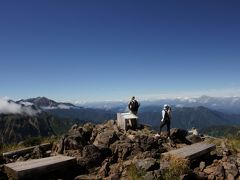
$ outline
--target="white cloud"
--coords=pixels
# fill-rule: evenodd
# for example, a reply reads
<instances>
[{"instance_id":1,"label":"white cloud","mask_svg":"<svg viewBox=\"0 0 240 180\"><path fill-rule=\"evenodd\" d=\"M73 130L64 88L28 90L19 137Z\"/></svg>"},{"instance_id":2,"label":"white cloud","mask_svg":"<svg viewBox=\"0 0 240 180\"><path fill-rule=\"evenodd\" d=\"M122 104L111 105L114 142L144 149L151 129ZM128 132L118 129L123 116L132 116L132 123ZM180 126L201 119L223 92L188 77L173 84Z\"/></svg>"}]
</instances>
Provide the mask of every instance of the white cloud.
<instances>
[{"instance_id":1,"label":"white cloud","mask_svg":"<svg viewBox=\"0 0 240 180\"><path fill-rule=\"evenodd\" d=\"M59 106L43 106L40 108L47 110L61 109L67 109L76 108L73 106L62 104L57 105Z\"/></svg>"},{"instance_id":2,"label":"white cloud","mask_svg":"<svg viewBox=\"0 0 240 180\"><path fill-rule=\"evenodd\" d=\"M0 113L9 114L27 114L31 116L35 115L41 111L39 110L35 110L30 107L26 106L23 106L12 101L9 101L5 98L0 98Z\"/></svg>"},{"instance_id":3,"label":"white cloud","mask_svg":"<svg viewBox=\"0 0 240 180\"><path fill-rule=\"evenodd\" d=\"M200 90L186 91L168 92L163 92L148 94L143 94L135 95L141 100L148 100L165 99L174 99L176 98L185 100L195 98L197 98L203 95L205 95L213 97L240 97L240 88L226 88L222 89L212 89Z\"/></svg>"},{"instance_id":4,"label":"white cloud","mask_svg":"<svg viewBox=\"0 0 240 180\"><path fill-rule=\"evenodd\" d=\"M58 108L63 109L68 109L72 108L72 106L61 104L60 105L59 103Z\"/></svg>"}]
</instances>

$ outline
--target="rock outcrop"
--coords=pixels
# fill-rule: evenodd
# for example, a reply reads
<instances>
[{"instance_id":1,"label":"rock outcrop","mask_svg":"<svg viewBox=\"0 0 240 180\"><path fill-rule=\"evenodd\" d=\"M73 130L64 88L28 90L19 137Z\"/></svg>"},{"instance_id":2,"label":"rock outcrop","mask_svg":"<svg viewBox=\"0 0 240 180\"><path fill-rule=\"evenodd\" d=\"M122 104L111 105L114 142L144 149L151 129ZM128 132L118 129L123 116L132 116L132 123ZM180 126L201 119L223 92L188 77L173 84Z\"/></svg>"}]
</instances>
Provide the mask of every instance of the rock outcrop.
<instances>
[{"instance_id":1,"label":"rock outcrop","mask_svg":"<svg viewBox=\"0 0 240 180\"><path fill-rule=\"evenodd\" d=\"M80 166L74 170L75 180L102 179L108 180L123 179L137 179L139 178L148 180L155 179L172 179L176 178L185 179L235 179L239 178L240 164L240 155L232 152L224 142L219 146L214 154L210 155L208 154L200 159L196 159L192 162L177 159L173 160L169 160L162 158L161 154L165 152L186 146L189 144L205 140L198 136L188 136L187 131L180 129L171 129L171 140L168 140L163 132L160 137L155 137L155 132L146 127L142 129L123 131L117 127L116 122L112 120L99 125L95 125L88 123L82 126L78 125L74 125L60 140L53 145L52 154L62 154L76 157L78 166ZM42 154L41 150L36 148L32 153L32 157L41 158Z\"/></svg>"},{"instance_id":2,"label":"rock outcrop","mask_svg":"<svg viewBox=\"0 0 240 180\"><path fill-rule=\"evenodd\" d=\"M124 179L133 177L137 177L149 180L159 178L164 178L168 176L168 171L170 163L161 159L161 153L202 141L204 140L199 136L195 135L193 136L188 134L186 130L175 128L171 129L171 141L167 140L165 131L160 138L155 138L155 132L146 127L140 130L128 130L126 133L118 128L115 121L111 120L99 125L86 124L83 126L74 125L69 131L55 146L55 152L61 153L67 155L76 156L81 169L86 169L74 179ZM192 178L225 179L233 179L239 177L239 172L240 158L231 157L228 149L222 143L222 146L217 154L207 156L205 161L201 160L197 160L190 165L189 166L186 171L181 170L182 166L178 167L183 174L176 174L183 179Z\"/></svg>"}]
</instances>

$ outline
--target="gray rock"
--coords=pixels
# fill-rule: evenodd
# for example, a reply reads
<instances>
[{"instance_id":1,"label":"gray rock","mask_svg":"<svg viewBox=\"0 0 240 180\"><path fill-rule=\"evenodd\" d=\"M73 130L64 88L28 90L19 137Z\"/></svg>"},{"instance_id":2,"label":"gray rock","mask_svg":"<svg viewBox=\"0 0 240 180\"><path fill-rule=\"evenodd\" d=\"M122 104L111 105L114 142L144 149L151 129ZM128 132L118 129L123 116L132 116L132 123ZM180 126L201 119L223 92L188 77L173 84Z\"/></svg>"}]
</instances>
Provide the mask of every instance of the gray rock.
<instances>
[{"instance_id":1,"label":"gray rock","mask_svg":"<svg viewBox=\"0 0 240 180\"><path fill-rule=\"evenodd\" d=\"M54 147L55 152L57 152L59 154L63 154L64 152L64 139L66 138L62 137L59 141L55 148Z\"/></svg>"},{"instance_id":2,"label":"gray rock","mask_svg":"<svg viewBox=\"0 0 240 180\"><path fill-rule=\"evenodd\" d=\"M81 167L89 169L90 168L100 166L103 161L105 158L101 153L101 151L96 146L92 145L87 145L83 148L82 153L82 157L78 159L78 163Z\"/></svg>"},{"instance_id":3,"label":"gray rock","mask_svg":"<svg viewBox=\"0 0 240 180\"><path fill-rule=\"evenodd\" d=\"M95 139L93 144L98 147L101 148L107 148L112 144L119 139L118 136L117 136L115 131L111 130L106 130L103 132L99 133Z\"/></svg>"},{"instance_id":4,"label":"gray rock","mask_svg":"<svg viewBox=\"0 0 240 180\"><path fill-rule=\"evenodd\" d=\"M211 173L208 177L208 180L215 180L215 176L212 174Z\"/></svg>"},{"instance_id":5,"label":"gray rock","mask_svg":"<svg viewBox=\"0 0 240 180\"><path fill-rule=\"evenodd\" d=\"M237 157L236 162L239 167L240 167L240 157Z\"/></svg>"},{"instance_id":6,"label":"gray rock","mask_svg":"<svg viewBox=\"0 0 240 180\"><path fill-rule=\"evenodd\" d=\"M25 159L29 159L31 156L28 152L24 157Z\"/></svg>"},{"instance_id":7,"label":"gray rock","mask_svg":"<svg viewBox=\"0 0 240 180\"><path fill-rule=\"evenodd\" d=\"M17 162L25 161L25 158L21 156L17 159Z\"/></svg>"},{"instance_id":8,"label":"gray rock","mask_svg":"<svg viewBox=\"0 0 240 180\"><path fill-rule=\"evenodd\" d=\"M42 158L43 157L43 153L39 146L38 146L36 147L35 147L31 155L32 158L37 159Z\"/></svg>"},{"instance_id":9,"label":"gray rock","mask_svg":"<svg viewBox=\"0 0 240 180\"><path fill-rule=\"evenodd\" d=\"M206 166L206 163L203 161L201 161L199 167L201 172L202 171L203 171Z\"/></svg>"},{"instance_id":10,"label":"gray rock","mask_svg":"<svg viewBox=\"0 0 240 180\"><path fill-rule=\"evenodd\" d=\"M157 149L159 148L158 139L156 139L156 138L144 135L142 135L135 138L139 138L140 146L142 150L143 148L143 151L148 151L153 149Z\"/></svg>"},{"instance_id":11,"label":"gray rock","mask_svg":"<svg viewBox=\"0 0 240 180\"><path fill-rule=\"evenodd\" d=\"M193 144L196 143L203 141L202 140L202 138L198 135L190 135L186 136L186 138L189 142Z\"/></svg>"},{"instance_id":12,"label":"gray rock","mask_svg":"<svg viewBox=\"0 0 240 180\"><path fill-rule=\"evenodd\" d=\"M147 159L142 159L137 161L136 164L135 163L137 169L140 169L146 171L153 171L159 169L160 165L159 167L159 163L157 163L156 159L152 158L145 158Z\"/></svg>"},{"instance_id":13,"label":"gray rock","mask_svg":"<svg viewBox=\"0 0 240 180\"><path fill-rule=\"evenodd\" d=\"M60 154L64 154L66 151L71 150L82 150L84 146L89 144L91 136L92 130L90 127L89 129L76 125L74 125L68 132L68 133L61 138L59 142L54 149L54 151Z\"/></svg>"},{"instance_id":14,"label":"gray rock","mask_svg":"<svg viewBox=\"0 0 240 180\"><path fill-rule=\"evenodd\" d=\"M131 143L121 142L116 142L118 143L114 144L115 146L115 150L113 145L112 149L114 153L113 152L114 161L125 160L130 156L132 151L133 151L133 145Z\"/></svg>"},{"instance_id":15,"label":"gray rock","mask_svg":"<svg viewBox=\"0 0 240 180\"><path fill-rule=\"evenodd\" d=\"M223 166L222 165L218 165L214 174L216 175L214 176L223 177L225 176L225 172Z\"/></svg>"},{"instance_id":16,"label":"gray rock","mask_svg":"<svg viewBox=\"0 0 240 180\"><path fill-rule=\"evenodd\" d=\"M98 173L98 175L102 176L103 177L107 177L109 173L110 169L110 167L109 169L110 165L109 162L105 162L101 168L100 169Z\"/></svg>"},{"instance_id":17,"label":"gray rock","mask_svg":"<svg viewBox=\"0 0 240 180\"><path fill-rule=\"evenodd\" d=\"M205 173L208 175L209 175L216 171L216 167L212 166L208 166L202 171Z\"/></svg>"},{"instance_id":18,"label":"gray rock","mask_svg":"<svg viewBox=\"0 0 240 180\"><path fill-rule=\"evenodd\" d=\"M238 174L238 169L236 165L232 163L226 162L224 162L223 164L224 170L225 168L226 175L227 177L230 173L233 177L236 177Z\"/></svg>"}]
</instances>

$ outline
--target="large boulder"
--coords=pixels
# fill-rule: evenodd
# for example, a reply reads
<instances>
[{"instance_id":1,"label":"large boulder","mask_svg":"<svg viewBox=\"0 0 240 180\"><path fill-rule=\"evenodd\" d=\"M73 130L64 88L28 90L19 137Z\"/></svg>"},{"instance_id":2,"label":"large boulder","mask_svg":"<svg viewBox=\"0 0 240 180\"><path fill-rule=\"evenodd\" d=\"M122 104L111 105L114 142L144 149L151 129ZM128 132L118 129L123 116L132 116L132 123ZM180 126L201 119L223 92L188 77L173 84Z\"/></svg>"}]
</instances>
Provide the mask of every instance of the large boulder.
<instances>
[{"instance_id":1,"label":"large boulder","mask_svg":"<svg viewBox=\"0 0 240 180\"><path fill-rule=\"evenodd\" d=\"M89 144L91 136L92 130L91 128L85 128L74 124L67 134L62 137L59 142L53 149L56 152L60 154L64 154L66 150L82 150L84 146Z\"/></svg>"},{"instance_id":2,"label":"large boulder","mask_svg":"<svg viewBox=\"0 0 240 180\"><path fill-rule=\"evenodd\" d=\"M117 161L122 160L126 160L131 154L133 150L133 146L132 143L120 142L119 141L116 145L116 147L113 154L114 157Z\"/></svg>"},{"instance_id":3,"label":"large boulder","mask_svg":"<svg viewBox=\"0 0 240 180\"><path fill-rule=\"evenodd\" d=\"M188 133L186 130L176 128L172 128L170 132L171 139L176 143L187 143L188 141L187 142L186 137Z\"/></svg>"},{"instance_id":4,"label":"large boulder","mask_svg":"<svg viewBox=\"0 0 240 180\"><path fill-rule=\"evenodd\" d=\"M202 141L202 138L198 135L189 135L187 136L186 137L187 141L188 141L192 144L197 143Z\"/></svg>"},{"instance_id":5,"label":"large boulder","mask_svg":"<svg viewBox=\"0 0 240 180\"><path fill-rule=\"evenodd\" d=\"M104 157L103 157L99 148L93 145L87 145L83 148L82 152L82 156L77 159L78 160L78 164L87 169L94 167L100 166L103 161L106 158Z\"/></svg>"},{"instance_id":6,"label":"large boulder","mask_svg":"<svg viewBox=\"0 0 240 180\"><path fill-rule=\"evenodd\" d=\"M155 149L158 149L159 147L158 140L156 138L145 135L138 136L139 140L136 141L139 141L140 147L141 147L143 151L147 151Z\"/></svg>"},{"instance_id":7,"label":"large boulder","mask_svg":"<svg viewBox=\"0 0 240 180\"><path fill-rule=\"evenodd\" d=\"M112 144L119 139L115 131L113 130L106 130L104 131L99 133L95 139L93 144L98 147L101 148L107 148Z\"/></svg>"}]
</instances>

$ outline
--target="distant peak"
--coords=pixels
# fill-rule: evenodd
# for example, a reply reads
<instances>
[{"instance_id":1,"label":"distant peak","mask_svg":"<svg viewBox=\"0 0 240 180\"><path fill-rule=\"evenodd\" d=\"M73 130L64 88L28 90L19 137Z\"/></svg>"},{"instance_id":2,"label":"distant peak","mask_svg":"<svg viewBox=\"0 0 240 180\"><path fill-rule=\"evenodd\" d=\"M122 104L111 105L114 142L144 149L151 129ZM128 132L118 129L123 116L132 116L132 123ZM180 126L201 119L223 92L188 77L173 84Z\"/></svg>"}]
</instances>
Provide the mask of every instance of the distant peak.
<instances>
[{"instance_id":1,"label":"distant peak","mask_svg":"<svg viewBox=\"0 0 240 180\"><path fill-rule=\"evenodd\" d=\"M210 96L204 95L203 95L198 98L210 98Z\"/></svg>"}]
</instances>

